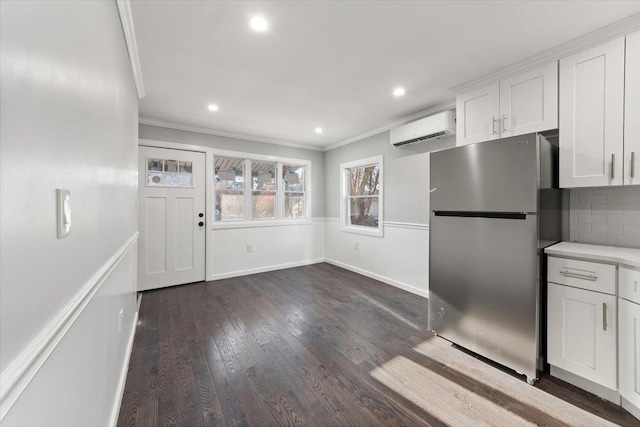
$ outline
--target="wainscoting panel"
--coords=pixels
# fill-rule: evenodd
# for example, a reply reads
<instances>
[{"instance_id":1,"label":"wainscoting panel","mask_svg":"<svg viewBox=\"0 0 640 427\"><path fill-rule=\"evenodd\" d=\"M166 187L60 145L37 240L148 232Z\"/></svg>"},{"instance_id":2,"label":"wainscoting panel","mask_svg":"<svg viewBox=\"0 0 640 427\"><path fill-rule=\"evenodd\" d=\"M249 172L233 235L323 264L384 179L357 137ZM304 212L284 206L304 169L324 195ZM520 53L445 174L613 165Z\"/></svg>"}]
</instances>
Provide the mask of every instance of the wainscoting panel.
<instances>
[{"instance_id":1,"label":"wainscoting panel","mask_svg":"<svg viewBox=\"0 0 640 427\"><path fill-rule=\"evenodd\" d=\"M28 426L111 426L115 424L125 380L137 318L136 289L137 250L136 233L103 265L74 298L13 363L2 373L3 383L3 427ZM11 389L6 388L8 378L12 378Z\"/></svg>"},{"instance_id":2,"label":"wainscoting panel","mask_svg":"<svg viewBox=\"0 0 640 427\"><path fill-rule=\"evenodd\" d=\"M342 231L341 224L337 218L328 218L325 224L325 257L327 262L342 267L427 298L428 294L429 226L425 224L415 224L388 222L384 222L384 237L378 237L358 234Z\"/></svg>"}]
</instances>

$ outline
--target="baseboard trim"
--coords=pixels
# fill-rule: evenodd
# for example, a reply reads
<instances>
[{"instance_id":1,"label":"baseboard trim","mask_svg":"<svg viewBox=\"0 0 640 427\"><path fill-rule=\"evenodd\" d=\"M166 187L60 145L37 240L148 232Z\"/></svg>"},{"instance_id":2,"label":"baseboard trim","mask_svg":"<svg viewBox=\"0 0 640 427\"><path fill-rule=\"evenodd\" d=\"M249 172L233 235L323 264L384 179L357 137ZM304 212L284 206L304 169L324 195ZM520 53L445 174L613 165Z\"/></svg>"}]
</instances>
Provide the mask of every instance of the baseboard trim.
<instances>
[{"instance_id":1,"label":"baseboard trim","mask_svg":"<svg viewBox=\"0 0 640 427\"><path fill-rule=\"evenodd\" d=\"M619 392L617 390L613 390L591 381L558 367L551 365L550 368L550 372L551 376L558 378L577 387L587 391L593 394L618 405L621 405L620 396Z\"/></svg>"},{"instance_id":2,"label":"baseboard trim","mask_svg":"<svg viewBox=\"0 0 640 427\"><path fill-rule=\"evenodd\" d=\"M624 409L637 419L640 420L640 408L639 408L634 405L629 401L623 397L621 397L621 405L623 409Z\"/></svg>"},{"instance_id":3,"label":"baseboard trim","mask_svg":"<svg viewBox=\"0 0 640 427\"><path fill-rule=\"evenodd\" d=\"M221 273L212 275L209 280L218 280L260 273L284 269L314 264L325 262L325 258L319 258L310 260L288 263L275 265L256 268L243 270L239 270L225 273Z\"/></svg>"},{"instance_id":4,"label":"baseboard trim","mask_svg":"<svg viewBox=\"0 0 640 427\"><path fill-rule=\"evenodd\" d=\"M384 283L398 288L414 294L428 299L429 296L428 292L411 285L386 277L342 262L326 258L325 262L351 271Z\"/></svg>"},{"instance_id":5,"label":"baseboard trim","mask_svg":"<svg viewBox=\"0 0 640 427\"><path fill-rule=\"evenodd\" d=\"M45 326L38 334L9 365L0 376L0 422L4 419L6 415L25 389L78 318L130 249L136 243L138 236L137 230L112 256L109 260L98 269L94 274L53 318Z\"/></svg>"},{"instance_id":6,"label":"baseboard trim","mask_svg":"<svg viewBox=\"0 0 640 427\"><path fill-rule=\"evenodd\" d=\"M118 384L116 395L116 399L114 402L110 420L109 426L114 427L117 425L120 409L124 392L128 371L129 363L132 352L139 316L139 310L137 310L134 315L133 323L127 345L126 352ZM142 296L138 299L141 300Z\"/></svg>"}]
</instances>

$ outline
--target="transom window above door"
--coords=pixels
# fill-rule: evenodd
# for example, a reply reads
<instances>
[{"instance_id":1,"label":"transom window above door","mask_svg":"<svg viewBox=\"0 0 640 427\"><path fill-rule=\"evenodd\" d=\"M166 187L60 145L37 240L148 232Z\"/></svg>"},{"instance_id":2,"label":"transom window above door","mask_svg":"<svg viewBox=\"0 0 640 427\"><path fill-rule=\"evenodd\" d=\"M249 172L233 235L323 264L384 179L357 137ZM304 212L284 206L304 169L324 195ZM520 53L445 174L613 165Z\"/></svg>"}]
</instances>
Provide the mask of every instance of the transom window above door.
<instances>
[{"instance_id":1,"label":"transom window above door","mask_svg":"<svg viewBox=\"0 0 640 427\"><path fill-rule=\"evenodd\" d=\"M218 155L214 155L214 189L215 193L214 218L216 223L277 223L289 221L298 221L310 218L309 171L311 166L310 161L285 159L255 156L244 158Z\"/></svg>"}]
</instances>

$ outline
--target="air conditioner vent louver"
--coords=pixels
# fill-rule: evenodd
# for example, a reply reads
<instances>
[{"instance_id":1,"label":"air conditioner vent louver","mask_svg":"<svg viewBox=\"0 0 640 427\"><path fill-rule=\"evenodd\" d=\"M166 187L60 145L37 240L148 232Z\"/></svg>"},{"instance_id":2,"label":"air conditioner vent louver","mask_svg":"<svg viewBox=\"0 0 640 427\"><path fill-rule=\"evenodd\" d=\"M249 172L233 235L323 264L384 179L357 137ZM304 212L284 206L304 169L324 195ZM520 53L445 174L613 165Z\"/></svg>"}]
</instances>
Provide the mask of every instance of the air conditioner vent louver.
<instances>
[{"instance_id":1,"label":"air conditioner vent louver","mask_svg":"<svg viewBox=\"0 0 640 427\"><path fill-rule=\"evenodd\" d=\"M440 132L424 136L406 141L400 142L393 145L397 147L398 147L407 145L426 140L443 136L446 136L446 132L442 131Z\"/></svg>"},{"instance_id":2,"label":"air conditioner vent louver","mask_svg":"<svg viewBox=\"0 0 640 427\"><path fill-rule=\"evenodd\" d=\"M398 128L391 130L391 144L395 147L404 147L426 141L455 135L455 111L449 111L438 114L413 122L404 125Z\"/></svg>"}]
</instances>

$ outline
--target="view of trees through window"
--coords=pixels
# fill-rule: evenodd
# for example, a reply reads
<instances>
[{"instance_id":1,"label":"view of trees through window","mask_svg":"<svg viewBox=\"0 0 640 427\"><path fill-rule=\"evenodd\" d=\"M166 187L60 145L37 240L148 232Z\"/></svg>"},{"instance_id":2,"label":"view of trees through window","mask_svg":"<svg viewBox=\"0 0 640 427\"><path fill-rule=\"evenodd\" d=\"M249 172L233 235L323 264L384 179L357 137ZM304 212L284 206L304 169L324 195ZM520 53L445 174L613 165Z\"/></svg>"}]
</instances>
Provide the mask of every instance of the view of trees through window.
<instances>
[{"instance_id":1,"label":"view of trees through window","mask_svg":"<svg viewBox=\"0 0 640 427\"><path fill-rule=\"evenodd\" d=\"M347 169L347 196L349 225L354 225L372 227L378 227L379 205L380 170L378 164L351 168Z\"/></svg>"},{"instance_id":2,"label":"view of trees through window","mask_svg":"<svg viewBox=\"0 0 640 427\"><path fill-rule=\"evenodd\" d=\"M276 193L277 189L276 178L276 164L272 162L268 162L252 161L252 217L256 219L271 219L276 217Z\"/></svg>"},{"instance_id":3,"label":"view of trees through window","mask_svg":"<svg viewBox=\"0 0 640 427\"><path fill-rule=\"evenodd\" d=\"M244 220L244 160L224 157L216 157L215 164L215 220Z\"/></svg>"},{"instance_id":4,"label":"view of trees through window","mask_svg":"<svg viewBox=\"0 0 640 427\"><path fill-rule=\"evenodd\" d=\"M290 165L284 164L282 169L282 174L284 194L284 218L303 218L305 214L305 190L304 186L305 180L305 167L302 165Z\"/></svg>"}]
</instances>

